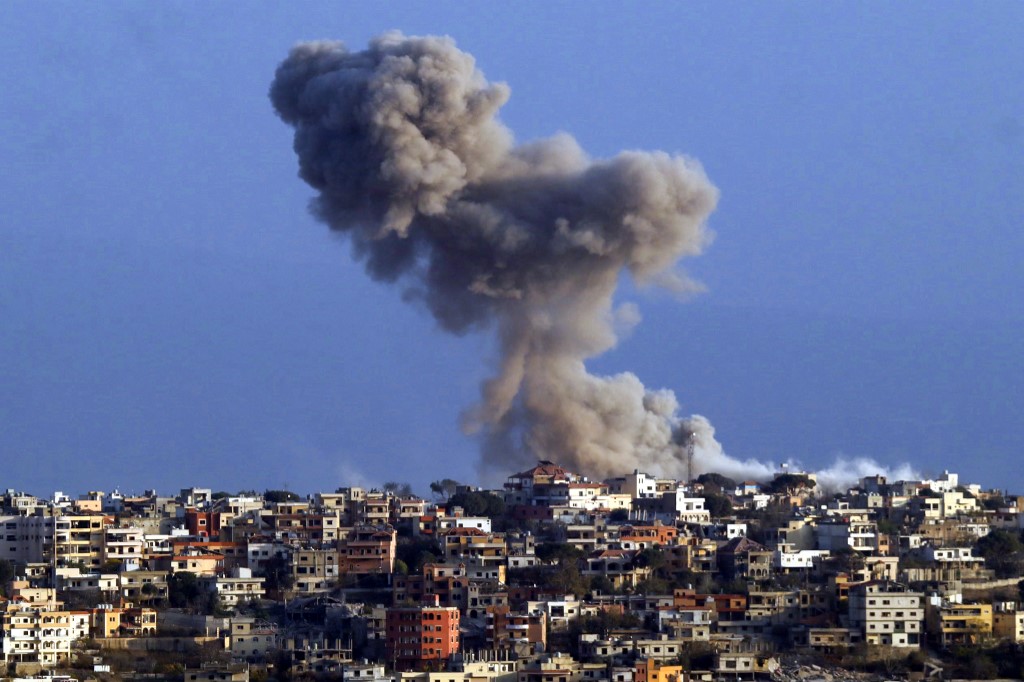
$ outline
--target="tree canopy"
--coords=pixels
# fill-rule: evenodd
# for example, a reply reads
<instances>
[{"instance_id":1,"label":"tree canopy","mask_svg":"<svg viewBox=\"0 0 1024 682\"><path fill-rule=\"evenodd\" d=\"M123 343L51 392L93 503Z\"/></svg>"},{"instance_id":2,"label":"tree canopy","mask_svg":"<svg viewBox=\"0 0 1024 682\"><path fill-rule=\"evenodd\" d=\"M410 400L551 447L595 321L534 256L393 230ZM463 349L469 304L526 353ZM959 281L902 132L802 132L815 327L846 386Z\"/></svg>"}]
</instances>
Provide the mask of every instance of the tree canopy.
<instances>
[{"instance_id":1,"label":"tree canopy","mask_svg":"<svg viewBox=\"0 0 1024 682\"><path fill-rule=\"evenodd\" d=\"M301 499L299 495L293 492L285 490L265 490L263 494L264 500L271 503L293 502Z\"/></svg>"},{"instance_id":2,"label":"tree canopy","mask_svg":"<svg viewBox=\"0 0 1024 682\"><path fill-rule=\"evenodd\" d=\"M707 489L713 492L732 491L738 486L734 480L721 474L713 472L708 472L697 477L696 481Z\"/></svg>"},{"instance_id":3,"label":"tree canopy","mask_svg":"<svg viewBox=\"0 0 1024 682\"><path fill-rule=\"evenodd\" d=\"M460 506L468 516L476 516L499 517L504 515L506 508L504 500L495 494L485 491L466 491L454 495L449 498L449 506Z\"/></svg>"}]
</instances>

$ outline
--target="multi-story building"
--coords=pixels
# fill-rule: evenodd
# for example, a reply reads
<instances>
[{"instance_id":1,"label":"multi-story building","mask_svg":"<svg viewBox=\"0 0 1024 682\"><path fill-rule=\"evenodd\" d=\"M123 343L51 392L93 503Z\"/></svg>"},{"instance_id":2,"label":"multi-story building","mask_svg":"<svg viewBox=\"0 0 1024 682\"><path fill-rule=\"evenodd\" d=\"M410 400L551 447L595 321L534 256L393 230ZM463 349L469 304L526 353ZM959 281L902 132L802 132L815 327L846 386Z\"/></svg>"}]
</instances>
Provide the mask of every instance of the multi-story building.
<instances>
[{"instance_id":1,"label":"multi-story building","mask_svg":"<svg viewBox=\"0 0 1024 682\"><path fill-rule=\"evenodd\" d=\"M92 637L99 638L130 637L142 637L155 635L157 626L157 611L151 608L139 607L116 607L110 604L104 604L90 611L90 632Z\"/></svg>"},{"instance_id":2,"label":"multi-story building","mask_svg":"<svg viewBox=\"0 0 1024 682\"><path fill-rule=\"evenodd\" d=\"M145 556L146 552L145 534L143 528L131 527L119 527L107 526L103 532L103 545L102 558L103 562L119 562L124 570L136 569L140 567Z\"/></svg>"},{"instance_id":3,"label":"multi-story building","mask_svg":"<svg viewBox=\"0 0 1024 682\"><path fill-rule=\"evenodd\" d=\"M1018 643L1024 642L1024 610L1018 610L1016 603L1000 603L994 606L992 617L993 621L993 633L996 637Z\"/></svg>"},{"instance_id":4,"label":"multi-story building","mask_svg":"<svg viewBox=\"0 0 1024 682\"><path fill-rule=\"evenodd\" d=\"M879 548L879 541L876 523L867 519L865 515L850 515L848 516L833 516L818 522L815 527L815 536L817 544L817 549L833 552L852 549L858 552L866 554L877 552Z\"/></svg>"},{"instance_id":5,"label":"multi-story building","mask_svg":"<svg viewBox=\"0 0 1024 682\"><path fill-rule=\"evenodd\" d=\"M670 635L674 639L688 641L709 641L713 619L715 614L713 603L705 606L683 608L665 609L657 611L658 625L659 632Z\"/></svg>"},{"instance_id":6,"label":"multi-story building","mask_svg":"<svg viewBox=\"0 0 1024 682\"><path fill-rule=\"evenodd\" d=\"M678 529L674 526L665 525L658 523L650 525L624 525L619 527L618 534L617 547L626 550L642 550L647 548L662 547L675 544L678 536Z\"/></svg>"},{"instance_id":7,"label":"multi-story building","mask_svg":"<svg viewBox=\"0 0 1024 682\"><path fill-rule=\"evenodd\" d=\"M138 570L118 573L118 586L122 598L134 604L153 606L168 598L167 572L163 571Z\"/></svg>"},{"instance_id":8,"label":"multi-story building","mask_svg":"<svg viewBox=\"0 0 1024 682\"><path fill-rule=\"evenodd\" d=\"M582 575L590 577L602 576L608 579L615 588L634 588L651 574L650 566L641 566L635 561L637 553L623 550L604 550L595 552L586 558L586 566L582 571Z\"/></svg>"},{"instance_id":9,"label":"multi-story building","mask_svg":"<svg viewBox=\"0 0 1024 682\"><path fill-rule=\"evenodd\" d=\"M765 580L772 575L773 552L766 547L745 537L738 537L730 540L718 548L717 553L718 569L726 579L740 578L750 580Z\"/></svg>"},{"instance_id":10,"label":"multi-story building","mask_svg":"<svg viewBox=\"0 0 1024 682\"><path fill-rule=\"evenodd\" d=\"M3 657L2 662L6 664L35 663L48 668L68 661L74 636L71 624L71 613L57 608L15 603L10 603L3 612L0 628L0 651Z\"/></svg>"},{"instance_id":11,"label":"multi-story building","mask_svg":"<svg viewBox=\"0 0 1024 682\"><path fill-rule=\"evenodd\" d=\"M338 550L332 547L318 548L307 547L293 549L292 556L292 575L294 580L293 587L297 592L306 593L326 592L335 586L340 574L339 569Z\"/></svg>"},{"instance_id":12,"label":"multi-story building","mask_svg":"<svg viewBox=\"0 0 1024 682\"><path fill-rule=\"evenodd\" d=\"M422 566L421 575L396 575L393 583L392 600L395 606L406 602L420 603L428 598L435 599L440 606L466 609L468 605L470 579L468 577L465 564L435 563L427 563Z\"/></svg>"},{"instance_id":13,"label":"multi-story building","mask_svg":"<svg viewBox=\"0 0 1024 682\"><path fill-rule=\"evenodd\" d=\"M849 590L848 604L850 625L860 630L866 644L916 648L920 646L924 612L923 593L912 592L894 583L871 581L851 586Z\"/></svg>"},{"instance_id":14,"label":"multi-story building","mask_svg":"<svg viewBox=\"0 0 1024 682\"><path fill-rule=\"evenodd\" d=\"M442 538L445 561L449 563L462 562L486 566L497 566L506 564L506 548L504 536L496 533L488 533L472 528L453 528L445 533Z\"/></svg>"},{"instance_id":15,"label":"multi-story building","mask_svg":"<svg viewBox=\"0 0 1024 682\"><path fill-rule=\"evenodd\" d=\"M238 567L231 571L230 575L203 576L199 581L208 591L216 592L222 606L228 609L233 609L241 603L246 602L258 601L265 596L265 577L253 577L251 569Z\"/></svg>"},{"instance_id":16,"label":"multi-story building","mask_svg":"<svg viewBox=\"0 0 1024 682\"><path fill-rule=\"evenodd\" d=\"M81 565L89 569L99 568L103 561L104 529L114 518L100 514L87 514L85 515L59 516L56 520L55 542L58 565L65 566Z\"/></svg>"},{"instance_id":17,"label":"multi-story building","mask_svg":"<svg viewBox=\"0 0 1024 682\"><path fill-rule=\"evenodd\" d=\"M389 575L393 573L397 544L397 534L394 528L389 525L381 526L370 526L360 525L351 529L342 542L338 543L338 559L341 573L359 575L376 574Z\"/></svg>"},{"instance_id":18,"label":"multi-story building","mask_svg":"<svg viewBox=\"0 0 1024 682\"><path fill-rule=\"evenodd\" d=\"M226 645L234 657L246 660L266 659L273 653L277 646L277 626L272 623L251 617L232 617L230 621L229 630L230 635Z\"/></svg>"},{"instance_id":19,"label":"multi-story building","mask_svg":"<svg viewBox=\"0 0 1024 682\"><path fill-rule=\"evenodd\" d=\"M460 619L459 610L453 607L434 606L392 607L387 610L386 623L386 656L397 670L421 670L434 666L441 666L459 651L460 639L459 627Z\"/></svg>"},{"instance_id":20,"label":"multi-story building","mask_svg":"<svg viewBox=\"0 0 1024 682\"><path fill-rule=\"evenodd\" d=\"M507 606L487 607L485 617L485 641L487 648L494 650L508 650L523 655L531 653L539 648L544 649L547 644L547 620L543 611L534 613L513 611Z\"/></svg>"},{"instance_id":21,"label":"multi-story building","mask_svg":"<svg viewBox=\"0 0 1024 682\"><path fill-rule=\"evenodd\" d=\"M926 611L926 619L927 627L933 641L943 647L977 644L993 634L993 610L991 604L970 604L943 602L937 597L935 602L930 601Z\"/></svg>"},{"instance_id":22,"label":"multi-story building","mask_svg":"<svg viewBox=\"0 0 1024 682\"><path fill-rule=\"evenodd\" d=\"M16 564L41 563L48 560L52 553L55 518L47 516L24 516L19 514L0 516L0 558L4 559Z\"/></svg>"}]
</instances>

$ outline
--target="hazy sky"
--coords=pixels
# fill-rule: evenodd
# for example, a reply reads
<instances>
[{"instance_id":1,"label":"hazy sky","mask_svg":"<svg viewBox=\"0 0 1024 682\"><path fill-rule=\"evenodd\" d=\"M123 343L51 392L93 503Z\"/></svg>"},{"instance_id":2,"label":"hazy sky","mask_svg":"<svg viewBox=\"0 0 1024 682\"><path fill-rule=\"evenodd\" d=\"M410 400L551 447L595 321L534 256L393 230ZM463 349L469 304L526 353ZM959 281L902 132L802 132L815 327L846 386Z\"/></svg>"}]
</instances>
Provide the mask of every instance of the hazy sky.
<instances>
[{"instance_id":1,"label":"hazy sky","mask_svg":"<svg viewBox=\"0 0 1024 682\"><path fill-rule=\"evenodd\" d=\"M925 474L952 469L983 485L1024 491L1022 400L1024 200L1024 4L1007 2L947 3L254 3L240 4L3 2L0 13L0 485L42 493L106 488L171 490L193 484L225 489L290 487L301 492L401 479L422 490L438 476L476 481L477 443L459 431L459 413L474 402L495 356L487 335L450 338L400 292L369 281L344 244L306 213L312 191L298 179L290 131L273 113L266 94L276 66L298 40L337 38L357 50L384 30L451 35L491 81L507 81L513 95L500 116L522 142L567 130L596 158L627 149L661 149L697 157L722 195L710 222L717 238L706 254L684 265L708 290L687 302L625 284L620 299L637 303L644 319L628 339L590 366L596 372L635 371L648 386L673 388L686 412L708 416L729 454L769 461L793 458L809 468L826 467L839 455L910 464Z\"/></svg>"}]
</instances>

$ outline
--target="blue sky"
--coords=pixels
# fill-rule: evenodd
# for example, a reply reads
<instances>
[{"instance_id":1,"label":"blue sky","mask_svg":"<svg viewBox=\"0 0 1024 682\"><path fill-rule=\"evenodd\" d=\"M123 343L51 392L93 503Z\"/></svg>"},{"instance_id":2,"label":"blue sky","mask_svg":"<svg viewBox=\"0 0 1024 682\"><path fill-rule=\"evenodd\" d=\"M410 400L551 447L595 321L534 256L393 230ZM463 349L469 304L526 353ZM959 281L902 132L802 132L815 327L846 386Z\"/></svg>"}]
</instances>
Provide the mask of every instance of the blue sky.
<instances>
[{"instance_id":1,"label":"blue sky","mask_svg":"<svg viewBox=\"0 0 1024 682\"><path fill-rule=\"evenodd\" d=\"M303 491L397 479L421 488L438 476L476 480L477 444L458 430L459 413L474 402L495 356L488 336L449 337L397 291L371 282L337 239L305 212L312 193L297 177L290 130L274 116L266 94L276 66L300 39L338 38L357 50L382 31L451 35L492 81L506 81L513 95L500 116L521 142L568 131L595 157L628 149L662 149L697 157L722 194L710 224L717 238L706 254L684 265L708 290L687 302L624 283L620 300L637 302L644 321L614 350L590 364L596 372L635 371L649 387L673 388L686 412L708 416L727 452L738 457L826 466L838 455L866 456L888 465L907 462L926 474L951 468L985 485L1022 491L1021 366L1024 167L1024 5L1006 2L918 4L712 3L321 4L49 3L10 2L0 5L0 383L0 454L4 485L40 493L106 488L170 490L195 483L230 489L288 486Z\"/></svg>"}]
</instances>

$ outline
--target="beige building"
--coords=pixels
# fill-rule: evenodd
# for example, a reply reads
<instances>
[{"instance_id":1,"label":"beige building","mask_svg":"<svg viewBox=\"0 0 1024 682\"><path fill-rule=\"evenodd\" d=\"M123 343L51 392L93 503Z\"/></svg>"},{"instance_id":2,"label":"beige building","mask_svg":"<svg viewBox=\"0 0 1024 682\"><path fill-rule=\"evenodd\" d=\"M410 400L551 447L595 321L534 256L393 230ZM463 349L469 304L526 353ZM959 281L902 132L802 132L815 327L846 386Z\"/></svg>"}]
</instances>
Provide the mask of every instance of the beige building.
<instances>
[{"instance_id":1,"label":"beige building","mask_svg":"<svg viewBox=\"0 0 1024 682\"><path fill-rule=\"evenodd\" d=\"M314 548L302 548L293 550L292 557L292 573L294 580L293 589L300 593L308 593L325 592L334 587L339 577L339 571L338 550L333 548L318 549Z\"/></svg>"},{"instance_id":2,"label":"beige building","mask_svg":"<svg viewBox=\"0 0 1024 682\"><path fill-rule=\"evenodd\" d=\"M229 631L230 635L225 646L230 650L233 656L247 660L266 658L272 654L277 645L277 626L272 623L250 617L233 617L230 621Z\"/></svg>"},{"instance_id":3,"label":"beige building","mask_svg":"<svg viewBox=\"0 0 1024 682\"><path fill-rule=\"evenodd\" d=\"M56 520L55 540L58 566L73 566L80 565L90 569L99 568L103 561L104 529L113 518L102 514L89 514L85 515L59 516Z\"/></svg>"}]
</instances>

